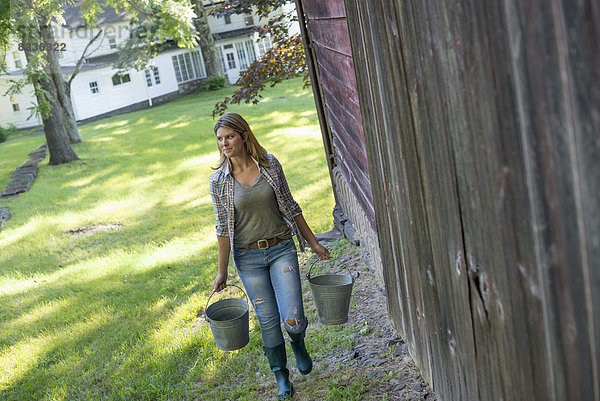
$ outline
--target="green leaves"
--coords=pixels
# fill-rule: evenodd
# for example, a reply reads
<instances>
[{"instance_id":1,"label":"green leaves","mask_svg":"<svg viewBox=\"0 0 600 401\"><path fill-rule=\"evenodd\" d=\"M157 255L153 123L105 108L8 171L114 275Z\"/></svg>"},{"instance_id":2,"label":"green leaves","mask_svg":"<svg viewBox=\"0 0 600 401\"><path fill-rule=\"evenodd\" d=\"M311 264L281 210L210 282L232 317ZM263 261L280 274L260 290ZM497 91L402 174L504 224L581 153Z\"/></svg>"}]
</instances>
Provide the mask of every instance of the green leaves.
<instances>
[{"instance_id":1,"label":"green leaves","mask_svg":"<svg viewBox=\"0 0 600 401\"><path fill-rule=\"evenodd\" d=\"M11 5L11 1L9 0L0 0L0 20L3 21L8 20L10 12Z\"/></svg>"},{"instance_id":2,"label":"green leaves","mask_svg":"<svg viewBox=\"0 0 600 401\"><path fill-rule=\"evenodd\" d=\"M245 103L257 104L263 96L259 95L267 86L272 87L286 79L302 75L304 79L304 87L310 86L309 78L305 60L301 35L289 35L289 29L292 22L296 20L294 13L288 13L281 11L280 7L292 2L284 0L227 0L211 9L210 14L218 18L233 14L255 14L262 18L268 18L268 22L256 29L260 38L269 35L273 44L272 48L264 54L263 58L252 63L246 71L242 73L236 84L240 86L232 95L216 103L212 113L213 118L224 113L230 105Z\"/></svg>"},{"instance_id":3,"label":"green leaves","mask_svg":"<svg viewBox=\"0 0 600 401\"><path fill-rule=\"evenodd\" d=\"M0 39L5 36L9 27L9 23L11 7L11 0L0 0Z\"/></svg>"},{"instance_id":4,"label":"green leaves","mask_svg":"<svg viewBox=\"0 0 600 401\"><path fill-rule=\"evenodd\" d=\"M152 58L156 56L159 51L174 42L181 48L193 48L197 46L195 27L193 21L196 16L189 0L154 0L147 2L115 2L114 7L121 7L131 15L131 33L129 38L119 46L119 57L114 66L122 71L132 68L139 70L147 68Z\"/></svg>"},{"instance_id":5,"label":"green leaves","mask_svg":"<svg viewBox=\"0 0 600 401\"><path fill-rule=\"evenodd\" d=\"M292 2L289 0L228 0L230 1L225 1L215 6L215 8L211 11L211 15L220 18L234 14L250 14L255 13L262 18L268 18L270 13L283 6Z\"/></svg>"},{"instance_id":6,"label":"green leaves","mask_svg":"<svg viewBox=\"0 0 600 401\"><path fill-rule=\"evenodd\" d=\"M273 47L263 56L263 58L252 63L246 71L242 74L237 82L238 88L231 97L227 97L216 104L211 116L222 115L226 111L229 105L238 104L242 102L247 103L257 104L262 97L260 93L264 90L266 86L272 87L281 82L287 79L301 75L304 75L304 87L309 86L309 79L305 61L301 37L298 35L294 35L284 42L275 43Z\"/></svg>"}]
</instances>

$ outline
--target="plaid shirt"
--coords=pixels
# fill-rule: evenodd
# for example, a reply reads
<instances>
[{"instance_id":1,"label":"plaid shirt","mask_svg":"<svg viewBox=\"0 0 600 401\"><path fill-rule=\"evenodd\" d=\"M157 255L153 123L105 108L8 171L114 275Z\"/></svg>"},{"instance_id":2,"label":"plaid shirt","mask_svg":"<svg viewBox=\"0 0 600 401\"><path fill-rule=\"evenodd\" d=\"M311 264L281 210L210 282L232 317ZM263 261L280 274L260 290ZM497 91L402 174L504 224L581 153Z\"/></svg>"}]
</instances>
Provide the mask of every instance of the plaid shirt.
<instances>
[{"instance_id":1,"label":"plaid shirt","mask_svg":"<svg viewBox=\"0 0 600 401\"><path fill-rule=\"evenodd\" d=\"M227 162L219 169L209 176L209 190L211 195L216 217L216 236L228 236L230 240L231 250L233 250L235 226L234 199L234 179L229 170L229 163ZM281 214L293 234L297 235L299 242L301 251L304 251L304 241L293 218L302 213L300 206L293 198L288 186L281 164L273 155L268 154L269 167L263 167L257 161L253 159L259 169L259 174L263 176L273 189L276 197Z\"/></svg>"}]
</instances>

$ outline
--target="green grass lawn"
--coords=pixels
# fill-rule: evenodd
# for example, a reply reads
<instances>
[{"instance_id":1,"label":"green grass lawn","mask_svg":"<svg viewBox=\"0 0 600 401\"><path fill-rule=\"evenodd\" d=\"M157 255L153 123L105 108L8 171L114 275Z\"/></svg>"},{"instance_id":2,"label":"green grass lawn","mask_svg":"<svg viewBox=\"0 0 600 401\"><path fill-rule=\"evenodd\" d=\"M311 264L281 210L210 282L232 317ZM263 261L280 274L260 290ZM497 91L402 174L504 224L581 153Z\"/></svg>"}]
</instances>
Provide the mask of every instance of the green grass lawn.
<instances>
[{"instance_id":1,"label":"green grass lawn","mask_svg":"<svg viewBox=\"0 0 600 401\"><path fill-rule=\"evenodd\" d=\"M28 159L28 153L32 151L46 141L42 138L38 137L23 137L21 138L0 143L0 194L12 180L11 176L14 170L24 164Z\"/></svg>"},{"instance_id":2,"label":"green grass lawn","mask_svg":"<svg viewBox=\"0 0 600 401\"><path fill-rule=\"evenodd\" d=\"M218 158L210 113L215 102L231 92L232 88L186 96L163 106L102 120L79 128L84 142L74 147L82 160L65 165L48 167L47 159L39 165L39 174L29 192L0 204L11 208L14 216L0 228L0 400L196 400L213 399L256 399L259 374L270 375L262 350L257 322L251 319L251 344L238 352L222 352L215 348L208 324L196 316L207 302L216 270L216 244L213 209L208 191L208 177ZM262 145L281 160L291 188L314 232L332 229L333 197L311 90L301 90L301 81L295 78L267 91L261 104L230 108L246 117ZM45 141L43 137L22 137L0 144L0 191L9 183L11 172L27 160L27 154ZM326 345L332 337L351 340L352 333L343 328L334 328L319 341Z\"/></svg>"}]
</instances>

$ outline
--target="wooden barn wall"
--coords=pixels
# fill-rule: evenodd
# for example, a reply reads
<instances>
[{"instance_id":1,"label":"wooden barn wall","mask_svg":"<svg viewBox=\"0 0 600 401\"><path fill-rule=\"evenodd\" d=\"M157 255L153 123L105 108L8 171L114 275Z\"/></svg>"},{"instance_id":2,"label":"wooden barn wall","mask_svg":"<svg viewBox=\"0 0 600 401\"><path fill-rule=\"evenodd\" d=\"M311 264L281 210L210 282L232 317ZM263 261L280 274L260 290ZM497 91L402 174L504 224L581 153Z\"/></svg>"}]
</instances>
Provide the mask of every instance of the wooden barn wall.
<instances>
[{"instance_id":1,"label":"wooden barn wall","mask_svg":"<svg viewBox=\"0 0 600 401\"><path fill-rule=\"evenodd\" d=\"M365 142L390 315L410 344L411 353L441 400L600 400L600 47L600 8L595 1L502 0L498 1L440 0L409 1L345 0L348 21ZM314 15L313 28L321 32L319 53L326 54L340 39L345 56L348 44L337 35L341 28ZM341 94L329 92L334 124L344 126L338 113L353 111L334 104ZM349 80L346 71L332 71L323 63L322 81ZM344 151L351 150L356 139L344 132ZM348 170L362 167L363 160L357 157ZM325 8L329 2L313 2L314 9Z\"/></svg>"},{"instance_id":2,"label":"wooden barn wall","mask_svg":"<svg viewBox=\"0 0 600 401\"><path fill-rule=\"evenodd\" d=\"M326 111L328 128L331 134L335 158L335 164L340 170L352 194L365 214L371 229L375 230L375 217L361 117L353 62L344 4L344 0L331 0L326 2L319 0L301 0L301 5L304 9L319 81L313 84L319 85Z\"/></svg>"}]
</instances>

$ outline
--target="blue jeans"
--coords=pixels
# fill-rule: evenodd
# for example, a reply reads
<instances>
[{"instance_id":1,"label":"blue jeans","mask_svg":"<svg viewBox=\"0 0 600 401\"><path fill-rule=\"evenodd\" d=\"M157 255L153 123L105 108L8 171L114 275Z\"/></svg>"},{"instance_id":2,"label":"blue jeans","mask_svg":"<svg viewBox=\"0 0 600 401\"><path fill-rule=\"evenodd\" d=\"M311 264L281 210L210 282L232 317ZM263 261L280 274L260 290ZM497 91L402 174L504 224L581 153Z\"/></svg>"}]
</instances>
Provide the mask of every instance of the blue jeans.
<instances>
[{"instance_id":1,"label":"blue jeans","mask_svg":"<svg viewBox=\"0 0 600 401\"><path fill-rule=\"evenodd\" d=\"M293 239L288 239L266 249L250 248L252 249L234 248L234 257L237 270L257 315L260 325L264 347L276 347L284 342L281 326L282 320L286 330L291 333L301 333L307 328L307 320L304 314L298 259Z\"/></svg>"}]
</instances>

